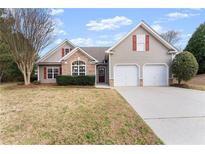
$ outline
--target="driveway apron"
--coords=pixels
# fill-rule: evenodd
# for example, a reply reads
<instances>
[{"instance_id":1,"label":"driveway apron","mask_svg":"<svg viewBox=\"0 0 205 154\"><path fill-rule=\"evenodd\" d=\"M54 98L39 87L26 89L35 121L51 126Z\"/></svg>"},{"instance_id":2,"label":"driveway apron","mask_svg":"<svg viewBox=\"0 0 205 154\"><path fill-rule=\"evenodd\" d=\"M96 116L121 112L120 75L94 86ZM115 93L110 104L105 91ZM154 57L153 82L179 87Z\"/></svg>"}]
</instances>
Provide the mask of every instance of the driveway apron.
<instances>
[{"instance_id":1,"label":"driveway apron","mask_svg":"<svg viewBox=\"0 0 205 154\"><path fill-rule=\"evenodd\" d=\"M116 89L127 101L144 120L152 129L162 140L166 144L205 144L205 92L203 91L187 89L171 87L116 87Z\"/></svg>"}]
</instances>

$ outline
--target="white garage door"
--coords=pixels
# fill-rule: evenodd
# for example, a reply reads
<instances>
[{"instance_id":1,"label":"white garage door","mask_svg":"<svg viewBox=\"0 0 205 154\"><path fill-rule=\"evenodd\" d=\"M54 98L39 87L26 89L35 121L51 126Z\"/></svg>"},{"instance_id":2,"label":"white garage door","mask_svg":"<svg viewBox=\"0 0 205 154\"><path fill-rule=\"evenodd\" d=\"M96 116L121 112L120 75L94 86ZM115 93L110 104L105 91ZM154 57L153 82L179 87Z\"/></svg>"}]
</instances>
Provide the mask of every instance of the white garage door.
<instances>
[{"instance_id":1,"label":"white garage door","mask_svg":"<svg viewBox=\"0 0 205 154\"><path fill-rule=\"evenodd\" d=\"M138 68L136 65L119 65L114 67L114 86L138 86L138 81L139 77Z\"/></svg>"},{"instance_id":2,"label":"white garage door","mask_svg":"<svg viewBox=\"0 0 205 154\"><path fill-rule=\"evenodd\" d=\"M150 65L144 65L143 70L143 85L146 86L167 86L168 84L168 70L166 65L148 64Z\"/></svg>"}]
</instances>

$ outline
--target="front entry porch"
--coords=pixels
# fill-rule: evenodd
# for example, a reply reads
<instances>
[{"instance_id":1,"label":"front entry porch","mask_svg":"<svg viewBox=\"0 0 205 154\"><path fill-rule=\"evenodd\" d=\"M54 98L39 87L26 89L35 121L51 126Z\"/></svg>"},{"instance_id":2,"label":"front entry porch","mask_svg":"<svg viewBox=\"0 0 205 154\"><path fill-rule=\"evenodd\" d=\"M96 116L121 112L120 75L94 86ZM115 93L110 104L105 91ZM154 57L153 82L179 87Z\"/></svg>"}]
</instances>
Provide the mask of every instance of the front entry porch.
<instances>
[{"instance_id":1,"label":"front entry porch","mask_svg":"<svg viewBox=\"0 0 205 154\"><path fill-rule=\"evenodd\" d=\"M96 85L103 85L107 86L108 84L108 69L107 64L100 64L96 65Z\"/></svg>"}]
</instances>

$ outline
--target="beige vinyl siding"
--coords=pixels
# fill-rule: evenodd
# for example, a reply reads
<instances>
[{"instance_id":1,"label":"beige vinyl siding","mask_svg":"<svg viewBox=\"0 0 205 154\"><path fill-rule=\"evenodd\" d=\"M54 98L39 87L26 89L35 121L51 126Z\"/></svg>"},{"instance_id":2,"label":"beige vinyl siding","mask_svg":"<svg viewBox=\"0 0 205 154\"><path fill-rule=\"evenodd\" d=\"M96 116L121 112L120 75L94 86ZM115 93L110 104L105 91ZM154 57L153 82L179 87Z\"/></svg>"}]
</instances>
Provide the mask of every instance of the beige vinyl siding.
<instances>
[{"instance_id":1,"label":"beige vinyl siding","mask_svg":"<svg viewBox=\"0 0 205 154\"><path fill-rule=\"evenodd\" d=\"M67 43L64 43L61 47L57 48L53 54L50 55L52 56L49 56L46 60L45 58L44 62L58 62L62 57L62 48L70 48L74 49L75 48L71 45Z\"/></svg>"},{"instance_id":2,"label":"beige vinyl siding","mask_svg":"<svg viewBox=\"0 0 205 154\"><path fill-rule=\"evenodd\" d=\"M47 74L47 78L45 80L44 77L44 67L48 68L49 67L59 67L60 69L60 66L58 65L51 65L47 66L39 66L39 74L40 72L39 77L41 83L56 83L56 79L48 79L48 73L45 74Z\"/></svg>"},{"instance_id":3,"label":"beige vinyl siding","mask_svg":"<svg viewBox=\"0 0 205 154\"><path fill-rule=\"evenodd\" d=\"M142 74L143 65L147 63L165 63L169 66L170 66L171 60L171 55L167 53L169 49L166 47L160 42L150 34L141 27L140 27L137 29L130 35L117 46L113 49L113 56L111 53L110 58L110 70L109 75L110 79L113 79L113 70L115 65L118 64L129 63L138 64L140 67L140 78L142 78ZM150 35L149 39L150 39L149 51L133 51L132 48L132 35L136 35L138 34L146 34Z\"/></svg>"}]
</instances>

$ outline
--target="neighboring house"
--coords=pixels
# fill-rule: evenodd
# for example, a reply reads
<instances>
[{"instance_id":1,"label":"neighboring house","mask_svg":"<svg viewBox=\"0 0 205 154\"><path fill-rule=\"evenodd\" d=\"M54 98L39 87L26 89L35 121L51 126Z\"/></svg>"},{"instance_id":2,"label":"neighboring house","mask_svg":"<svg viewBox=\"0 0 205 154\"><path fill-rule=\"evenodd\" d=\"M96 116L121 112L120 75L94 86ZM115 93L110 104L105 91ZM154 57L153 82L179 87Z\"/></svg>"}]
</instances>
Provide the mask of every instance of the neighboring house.
<instances>
[{"instance_id":1,"label":"neighboring house","mask_svg":"<svg viewBox=\"0 0 205 154\"><path fill-rule=\"evenodd\" d=\"M56 75L71 75L75 76L80 75L96 75L96 84L108 84L111 86L167 86L172 79L172 75L170 69L170 65L172 61L173 57L177 52L177 49L165 40L149 26L142 20L138 25L125 36L120 40L113 46L109 48L105 47L77 47L72 43L66 40L59 45L54 49L49 52L44 56L37 62L38 68L38 80L42 83L56 83Z\"/></svg>"}]
</instances>

